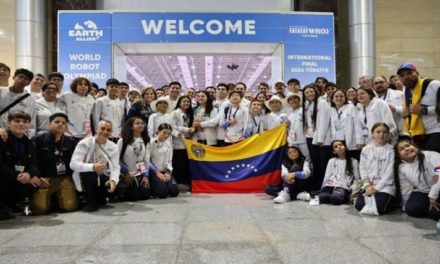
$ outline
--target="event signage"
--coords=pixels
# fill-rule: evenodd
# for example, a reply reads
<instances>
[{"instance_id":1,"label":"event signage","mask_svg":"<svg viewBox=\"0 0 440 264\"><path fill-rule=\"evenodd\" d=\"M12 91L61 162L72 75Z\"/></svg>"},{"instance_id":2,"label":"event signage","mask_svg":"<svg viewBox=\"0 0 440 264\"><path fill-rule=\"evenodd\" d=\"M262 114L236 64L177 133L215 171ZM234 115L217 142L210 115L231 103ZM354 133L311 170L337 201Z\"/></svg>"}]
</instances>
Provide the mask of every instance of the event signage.
<instances>
[{"instance_id":1,"label":"event signage","mask_svg":"<svg viewBox=\"0 0 440 264\"><path fill-rule=\"evenodd\" d=\"M107 79L112 76L112 44L117 43L229 43L234 42L247 43L279 43L283 45L284 79L297 78L304 84L313 81L316 76L323 76L330 80L335 80L334 36L333 14L324 13L205 13L113 12L104 13L100 12L59 12L59 30L58 69L66 75L66 84L78 76L84 76L97 83L102 87Z\"/></svg>"}]
</instances>

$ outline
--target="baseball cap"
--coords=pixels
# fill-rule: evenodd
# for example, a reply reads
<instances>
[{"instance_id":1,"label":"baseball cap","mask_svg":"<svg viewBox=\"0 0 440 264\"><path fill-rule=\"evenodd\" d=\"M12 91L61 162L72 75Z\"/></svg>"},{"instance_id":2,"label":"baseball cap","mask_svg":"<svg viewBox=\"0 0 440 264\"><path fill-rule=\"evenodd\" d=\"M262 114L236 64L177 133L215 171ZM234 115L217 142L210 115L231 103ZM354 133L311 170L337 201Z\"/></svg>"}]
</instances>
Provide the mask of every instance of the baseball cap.
<instances>
[{"instance_id":1,"label":"baseball cap","mask_svg":"<svg viewBox=\"0 0 440 264\"><path fill-rule=\"evenodd\" d=\"M416 66L416 65L411 63L407 63L405 64L401 64L398 69L397 72L398 76L402 71L406 70L415 71L417 71Z\"/></svg>"}]
</instances>

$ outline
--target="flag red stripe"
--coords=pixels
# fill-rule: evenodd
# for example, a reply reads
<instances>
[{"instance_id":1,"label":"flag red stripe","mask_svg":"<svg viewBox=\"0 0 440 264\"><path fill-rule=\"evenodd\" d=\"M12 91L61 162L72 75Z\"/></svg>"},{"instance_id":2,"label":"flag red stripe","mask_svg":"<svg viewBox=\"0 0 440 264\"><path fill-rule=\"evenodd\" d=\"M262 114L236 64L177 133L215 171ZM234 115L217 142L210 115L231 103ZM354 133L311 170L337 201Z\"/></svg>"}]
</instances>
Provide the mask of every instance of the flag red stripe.
<instances>
[{"instance_id":1,"label":"flag red stripe","mask_svg":"<svg viewBox=\"0 0 440 264\"><path fill-rule=\"evenodd\" d=\"M280 184L281 180L281 170L279 169L269 173L254 177L245 179L240 181L230 182L217 182L202 180L192 180L192 192L195 193L260 193L264 192L265 186L273 184Z\"/></svg>"}]
</instances>

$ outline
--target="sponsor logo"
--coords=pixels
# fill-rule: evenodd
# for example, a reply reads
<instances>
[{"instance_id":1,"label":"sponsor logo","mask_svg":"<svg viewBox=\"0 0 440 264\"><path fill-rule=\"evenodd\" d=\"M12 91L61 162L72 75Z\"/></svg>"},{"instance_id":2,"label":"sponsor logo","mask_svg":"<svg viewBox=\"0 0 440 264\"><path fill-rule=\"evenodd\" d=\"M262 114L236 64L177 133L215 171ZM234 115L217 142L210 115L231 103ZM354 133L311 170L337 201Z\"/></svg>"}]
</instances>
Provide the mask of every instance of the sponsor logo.
<instances>
[{"instance_id":1,"label":"sponsor logo","mask_svg":"<svg viewBox=\"0 0 440 264\"><path fill-rule=\"evenodd\" d=\"M297 34L302 36L303 37L317 37L327 35L331 34L330 33L330 29L328 28L315 28L304 26L290 26L289 29L289 33L292 34Z\"/></svg>"},{"instance_id":2,"label":"sponsor logo","mask_svg":"<svg viewBox=\"0 0 440 264\"><path fill-rule=\"evenodd\" d=\"M73 29L68 31L68 36L75 39L77 41L82 41L89 42L96 41L102 37L103 35L103 30L98 29L96 23L91 20L87 20L81 24L80 23L76 23Z\"/></svg>"}]
</instances>

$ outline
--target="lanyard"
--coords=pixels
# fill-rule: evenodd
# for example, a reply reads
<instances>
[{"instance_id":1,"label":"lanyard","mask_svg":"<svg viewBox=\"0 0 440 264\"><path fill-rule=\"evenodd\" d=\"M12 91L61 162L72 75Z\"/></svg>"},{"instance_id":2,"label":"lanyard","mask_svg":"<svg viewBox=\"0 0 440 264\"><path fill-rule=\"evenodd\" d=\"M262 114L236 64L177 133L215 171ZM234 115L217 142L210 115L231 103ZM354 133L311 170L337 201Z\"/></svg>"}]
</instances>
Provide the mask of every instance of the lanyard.
<instances>
[{"instance_id":1,"label":"lanyard","mask_svg":"<svg viewBox=\"0 0 440 264\"><path fill-rule=\"evenodd\" d=\"M342 109L341 111L336 110L337 116L338 116L338 120L341 120L341 116L343 113Z\"/></svg>"},{"instance_id":2,"label":"lanyard","mask_svg":"<svg viewBox=\"0 0 440 264\"><path fill-rule=\"evenodd\" d=\"M231 106L228 112L228 118L226 119L229 119L231 115L232 110L232 106ZM239 110L239 108L238 106L232 116L234 119L236 115L238 110Z\"/></svg>"},{"instance_id":3,"label":"lanyard","mask_svg":"<svg viewBox=\"0 0 440 264\"><path fill-rule=\"evenodd\" d=\"M367 117L366 108L367 107L363 106L364 117L364 121L365 127L367 124Z\"/></svg>"},{"instance_id":4,"label":"lanyard","mask_svg":"<svg viewBox=\"0 0 440 264\"><path fill-rule=\"evenodd\" d=\"M257 133L261 132L260 131L260 127L261 123L259 119L258 125L257 122L254 117L254 116L251 115L251 117L253 121L253 122L257 128Z\"/></svg>"}]
</instances>

